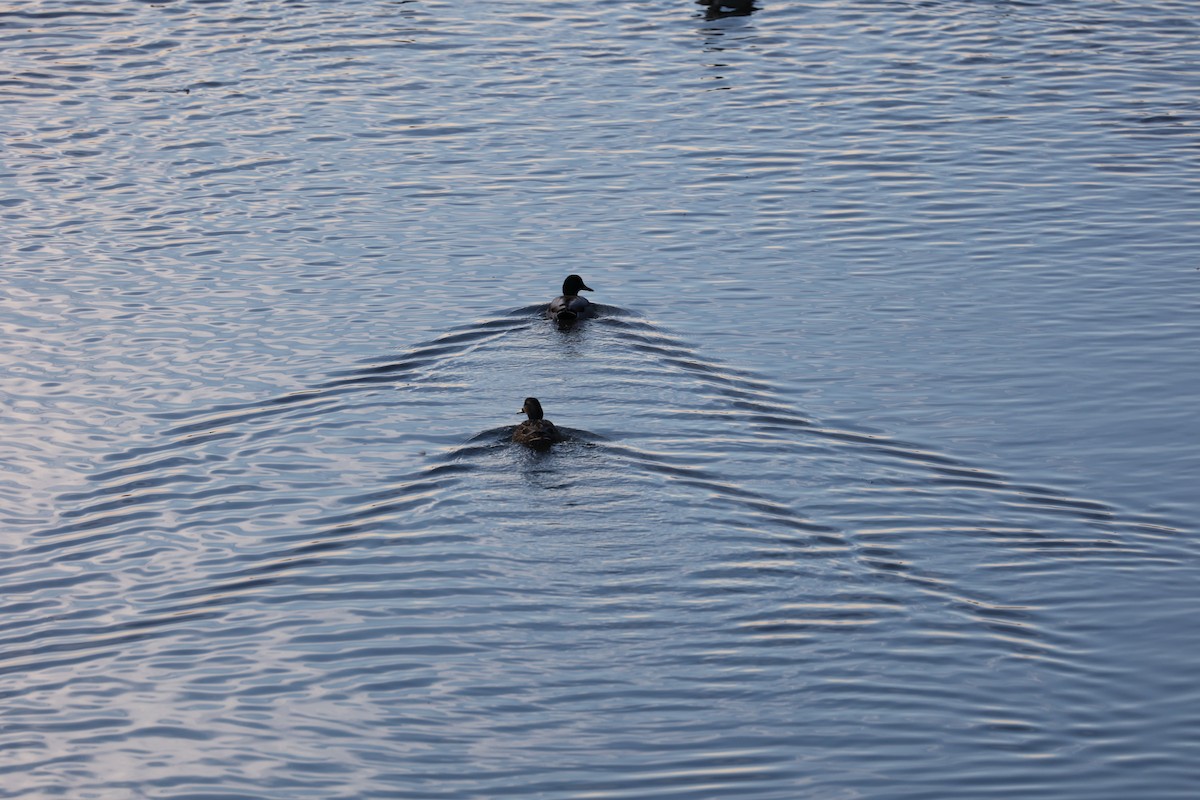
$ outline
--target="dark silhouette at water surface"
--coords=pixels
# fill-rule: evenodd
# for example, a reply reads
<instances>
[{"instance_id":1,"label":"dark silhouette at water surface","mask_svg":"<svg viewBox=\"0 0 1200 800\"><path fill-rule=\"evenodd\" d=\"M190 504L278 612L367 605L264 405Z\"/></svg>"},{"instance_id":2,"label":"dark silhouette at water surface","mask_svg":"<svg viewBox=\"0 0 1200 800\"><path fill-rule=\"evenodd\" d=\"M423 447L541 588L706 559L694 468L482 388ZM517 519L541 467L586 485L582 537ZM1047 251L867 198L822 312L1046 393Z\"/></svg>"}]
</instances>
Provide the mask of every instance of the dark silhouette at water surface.
<instances>
[{"instance_id":1,"label":"dark silhouette at water surface","mask_svg":"<svg viewBox=\"0 0 1200 800\"><path fill-rule=\"evenodd\" d=\"M511 439L515 442L527 446L535 450L547 450L555 443L561 441L564 437L552 422L546 420L540 403L536 398L530 397L524 401L522 412L528 415L528 419L516 426Z\"/></svg>"},{"instance_id":2,"label":"dark silhouette at water surface","mask_svg":"<svg viewBox=\"0 0 1200 800\"><path fill-rule=\"evenodd\" d=\"M550 304L547 310L547 315L556 320L561 327L569 327L577 321L594 315L595 311L593 305L585 298L579 295L579 291L593 291L584 282L579 275L572 274L565 279L562 288L562 295L554 299Z\"/></svg>"},{"instance_id":3,"label":"dark silhouette at water surface","mask_svg":"<svg viewBox=\"0 0 1200 800\"><path fill-rule=\"evenodd\" d=\"M698 5L706 6L705 19L712 20L735 16L748 16L760 9L754 5L753 0L695 0Z\"/></svg>"}]
</instances>

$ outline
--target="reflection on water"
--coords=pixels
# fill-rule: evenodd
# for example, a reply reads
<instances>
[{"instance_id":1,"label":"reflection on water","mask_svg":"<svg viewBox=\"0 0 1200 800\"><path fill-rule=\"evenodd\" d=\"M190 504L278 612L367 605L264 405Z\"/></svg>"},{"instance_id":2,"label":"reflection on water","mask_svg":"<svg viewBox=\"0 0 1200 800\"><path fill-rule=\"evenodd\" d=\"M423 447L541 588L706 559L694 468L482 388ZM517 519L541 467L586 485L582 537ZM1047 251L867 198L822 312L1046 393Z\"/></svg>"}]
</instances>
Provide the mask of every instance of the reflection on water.
<instances>
[{"instance_id":1,"label":"reflection on water","mask_svg":"<svg viewBox=\"0 0 1200 800\"><path fill-rule=\"evenodd\" d=\"M479 4L137 5L49 2L2 13L11 78L2 88L10 137L1 207L10 237L0 310L5 335L0 667L3 784L12 797L909 797L1184 798L1195 792L1200 706L1189 668L1199 643L1193 489L1197 337L1191 227L1195 42L1187 6L776 4ZM562 331L541 313L565 274L578 271L595 287L601 315ZM540 454L509 441L522 397L538 396L569 439Z\"/></svg>"}]
</instances>

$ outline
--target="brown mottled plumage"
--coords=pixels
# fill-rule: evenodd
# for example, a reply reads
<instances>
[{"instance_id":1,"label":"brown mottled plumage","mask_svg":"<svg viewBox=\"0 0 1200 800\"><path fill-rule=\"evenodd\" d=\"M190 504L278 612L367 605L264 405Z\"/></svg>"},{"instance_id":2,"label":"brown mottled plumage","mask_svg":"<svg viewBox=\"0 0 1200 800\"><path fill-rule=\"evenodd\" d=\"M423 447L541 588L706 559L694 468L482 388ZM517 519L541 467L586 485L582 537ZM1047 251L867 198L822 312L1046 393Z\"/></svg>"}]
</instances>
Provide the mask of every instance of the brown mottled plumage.
<instances>
[{"instance_id":1,"label":"brown mottled plumage","mask_svg":"<svg viewBox=\"0 0 1200 800\"><path fill-rule=\"evenodd\" d=\"M512 441L529 447L536 450L545 450L564 438L552 422L543 418L543 412L540 402L535 398L530 397L525 399L522 412L528 415L528 420L517 425L513 433Z\"/></svg>"}]
</instances>

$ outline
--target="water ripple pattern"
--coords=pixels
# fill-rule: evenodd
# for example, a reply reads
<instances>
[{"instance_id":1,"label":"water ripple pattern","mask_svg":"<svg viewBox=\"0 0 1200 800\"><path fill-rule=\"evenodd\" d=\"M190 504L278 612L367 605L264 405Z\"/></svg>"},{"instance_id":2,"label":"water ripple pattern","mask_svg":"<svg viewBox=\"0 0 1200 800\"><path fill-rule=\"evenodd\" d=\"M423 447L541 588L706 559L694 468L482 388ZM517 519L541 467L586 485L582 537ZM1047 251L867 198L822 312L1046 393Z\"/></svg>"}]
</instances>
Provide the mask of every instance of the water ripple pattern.
<instances>
[{"instance_id":1,"label":"water ripple pattern","mask_svg":"<svg viewBox=\"0 0 1200 800\"><path fill-rule=\"evenodd\" d=\"M0 447L0 796L16 798L881 798L1191 799L1200 780L1200 602L1194 485L1197 455L1197 24L1189 4L853 3L289 2L46 2L0 10L3 129ZM540 313L569 271L593 285L601 315L563 332ZM530 394L568 438L545 454L508 439Z\"/></svg>"}]
</instances>

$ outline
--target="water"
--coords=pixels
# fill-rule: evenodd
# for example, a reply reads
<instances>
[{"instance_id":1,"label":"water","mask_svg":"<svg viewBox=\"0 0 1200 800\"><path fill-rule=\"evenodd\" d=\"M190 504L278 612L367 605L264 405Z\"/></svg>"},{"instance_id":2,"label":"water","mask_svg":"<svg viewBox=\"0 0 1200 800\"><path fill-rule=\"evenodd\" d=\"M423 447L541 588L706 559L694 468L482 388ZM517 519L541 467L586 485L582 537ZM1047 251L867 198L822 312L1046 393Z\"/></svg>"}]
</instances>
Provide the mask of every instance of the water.
<instances>
[{"instance_id":1,"label":"water","mask_svg":"<svg viewBox=\"0 0 1200 800\"><path fill-rule=\"evenodd\" d=\"M1195 477L1198 473L1197 26L1190 3L763 3L755 13L724 16L684 3L25 3L0 14L4 146L3 373L0 794L7 797L302 798L312 797L1193 798L1200 773ZM564 334L538 315L568 272L582 273L604 315ZM511 447L506 435L530 393L572 438L544 456Z\"/></svg>"}]
</instances>

